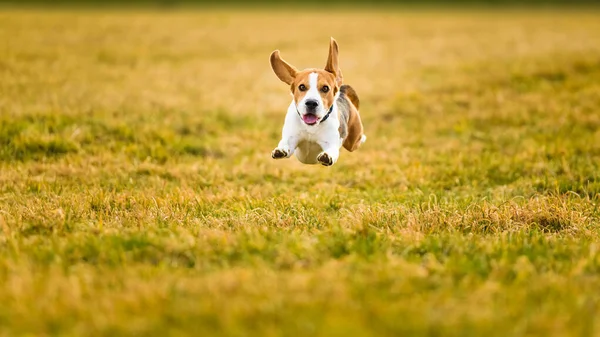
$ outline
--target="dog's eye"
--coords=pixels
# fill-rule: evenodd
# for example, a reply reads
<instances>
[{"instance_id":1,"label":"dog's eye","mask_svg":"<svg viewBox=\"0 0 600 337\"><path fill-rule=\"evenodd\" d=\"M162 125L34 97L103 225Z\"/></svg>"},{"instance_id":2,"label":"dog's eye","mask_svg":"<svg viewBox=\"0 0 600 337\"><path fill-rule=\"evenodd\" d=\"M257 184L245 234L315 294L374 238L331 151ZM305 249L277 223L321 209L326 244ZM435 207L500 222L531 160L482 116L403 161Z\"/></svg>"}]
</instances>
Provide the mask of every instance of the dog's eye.
<instances>
[{"instance_id":1,"label":"dog's eye","mask_svg":"<svg viewBox=\"0 0 600 337\"><path fill-rule=\"evenodd\" d=\"M298 88L300 91L306 91L306 86L304 84L300 84Z\"/></svg>"},{"instance_id":2,"label":"dog's eye","mask_svg":"<svg viewBox=\"0 0 600 337\"><path fill-rule=\"evenodd\" d=\"M326 93L331 89L326 85L322 87L321 90L322 92Z\"/></svg>"}]
</instances>

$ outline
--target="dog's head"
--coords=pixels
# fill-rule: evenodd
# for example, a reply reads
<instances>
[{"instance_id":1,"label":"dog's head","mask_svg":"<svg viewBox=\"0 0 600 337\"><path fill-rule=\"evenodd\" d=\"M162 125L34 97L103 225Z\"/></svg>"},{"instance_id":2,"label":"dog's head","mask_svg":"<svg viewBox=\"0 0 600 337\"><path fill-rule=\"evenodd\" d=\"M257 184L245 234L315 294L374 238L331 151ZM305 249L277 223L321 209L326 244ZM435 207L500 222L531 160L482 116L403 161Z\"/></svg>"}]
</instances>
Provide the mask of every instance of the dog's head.
<instances>
[{"instance_id":1,"label":"dog's head","mask_svg":"<svg viewBox=\"0 0 600 337\"><path fill-rule=\"evenodd\" d=\"M342 73L338 66L338 44L332 37L330 41L328 60L324 69L307 69L300 71L282 59L279 54L279 50L275 50L270 57L270 61L272 68L279 79L291 87L291 91L298 113L306 124L311 125L316 125L328 112L333 105L335 97L342 83Z\"/></svg>"}]
</instances>

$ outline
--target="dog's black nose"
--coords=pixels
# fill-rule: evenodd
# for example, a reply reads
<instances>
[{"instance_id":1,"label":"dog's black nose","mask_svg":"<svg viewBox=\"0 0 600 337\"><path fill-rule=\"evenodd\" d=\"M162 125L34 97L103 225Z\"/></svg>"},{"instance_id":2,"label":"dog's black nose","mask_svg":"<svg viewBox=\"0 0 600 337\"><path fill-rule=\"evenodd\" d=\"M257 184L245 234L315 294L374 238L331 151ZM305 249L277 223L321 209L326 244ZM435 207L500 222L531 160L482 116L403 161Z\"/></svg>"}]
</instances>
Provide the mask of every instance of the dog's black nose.
<instances>
[{"instance_id":1,"label":"dog's black nose","mask_svg":"<svg viewBox=\"0 0 600 337\"><path fill-rule=\"evenodd\" d=\"M306 107L310 109L314 109L318 106L318 102L315 100L307 100L305 103Z\"/></svg>"}]
</instances>

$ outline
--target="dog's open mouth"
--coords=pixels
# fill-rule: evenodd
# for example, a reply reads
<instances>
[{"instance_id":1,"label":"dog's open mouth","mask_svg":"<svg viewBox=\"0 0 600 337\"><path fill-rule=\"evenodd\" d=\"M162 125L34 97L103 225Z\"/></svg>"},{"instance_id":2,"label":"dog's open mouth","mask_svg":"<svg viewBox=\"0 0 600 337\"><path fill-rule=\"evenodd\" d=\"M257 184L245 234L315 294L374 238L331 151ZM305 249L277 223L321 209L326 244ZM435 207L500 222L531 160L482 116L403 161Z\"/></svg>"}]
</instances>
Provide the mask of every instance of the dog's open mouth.
<instances>
[{"instance_id":1,"label":"dog's open mouth","mask_svg":"<svg viewBox=\"0 0 600 337\"><path fill-rule=\"evenodd\" d=\"M316 115L312 114L306 114L302 116L303 121L307 124L309 125L313 125L317 123L318 122L318 118Z\"/></svg>"}]
</instances>

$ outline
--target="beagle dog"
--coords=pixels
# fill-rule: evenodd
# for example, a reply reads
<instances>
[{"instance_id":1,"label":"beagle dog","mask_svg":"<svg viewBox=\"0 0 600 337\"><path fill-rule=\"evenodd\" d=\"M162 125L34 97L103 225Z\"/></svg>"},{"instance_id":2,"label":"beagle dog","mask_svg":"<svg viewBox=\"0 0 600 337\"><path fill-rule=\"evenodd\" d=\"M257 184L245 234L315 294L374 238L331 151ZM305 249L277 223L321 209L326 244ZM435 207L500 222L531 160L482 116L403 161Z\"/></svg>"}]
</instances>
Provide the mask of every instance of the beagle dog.
<instances>
[{"instance_id":1,"label":"beagle dog","mask_svg":"<svg viewBox=\"0 0 600 337\"><path fill-rule=\"evenodd\" d=\"M272 158L277 159L288 158L295 154L298 160L305 164L315 164L319 163L325 166L331 166L337 162L342 147L351 152L357 149L366 139L358 110L359 106L359 99L353 88L348 85L342 85L343 78L342 73L338 65L338 44L332 37L330 41L328 60L324 69L311 68L300 71L282 59L278 49L270 55L270 64L277 77L283 82L290 86L293 99L288 108L282 132L282 138L278 145L272 152Z\"/></svg>"}]
</instances>

